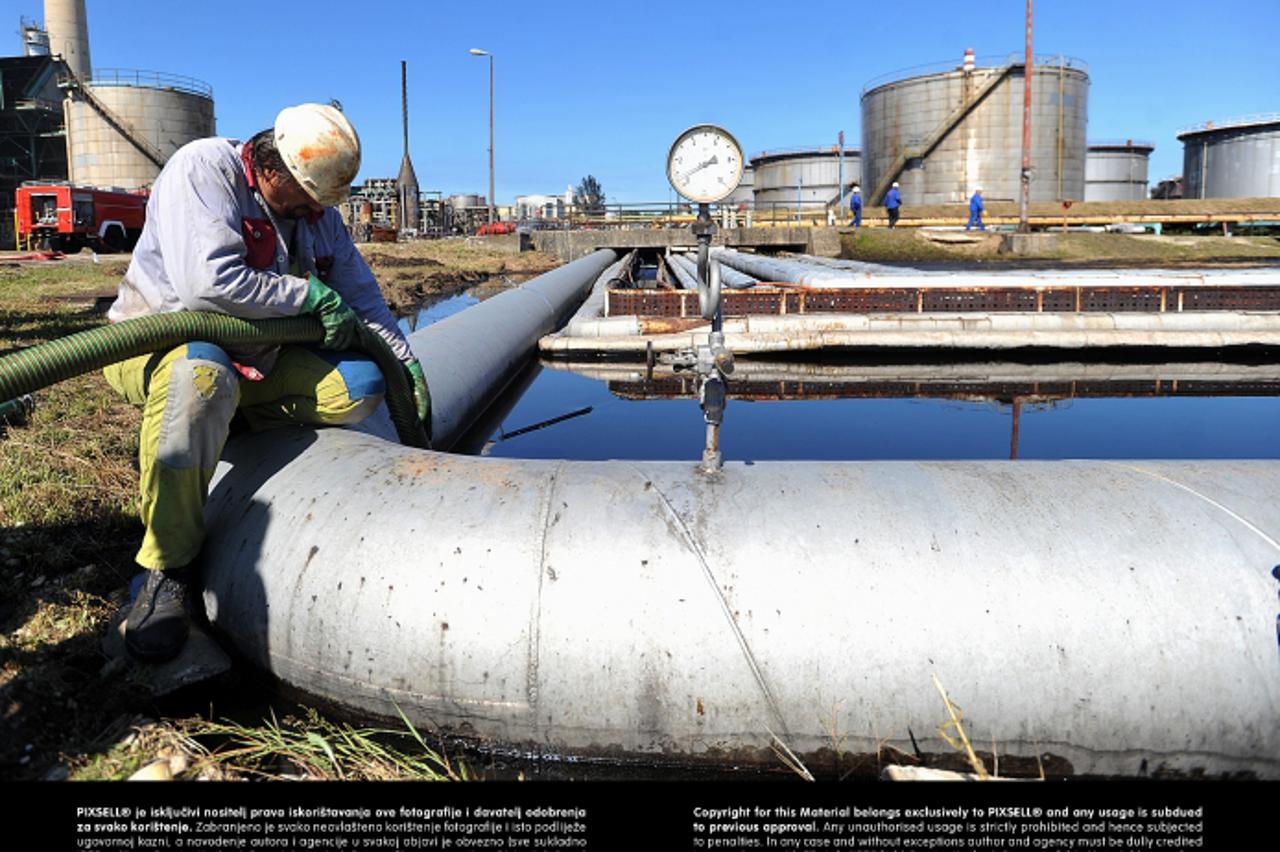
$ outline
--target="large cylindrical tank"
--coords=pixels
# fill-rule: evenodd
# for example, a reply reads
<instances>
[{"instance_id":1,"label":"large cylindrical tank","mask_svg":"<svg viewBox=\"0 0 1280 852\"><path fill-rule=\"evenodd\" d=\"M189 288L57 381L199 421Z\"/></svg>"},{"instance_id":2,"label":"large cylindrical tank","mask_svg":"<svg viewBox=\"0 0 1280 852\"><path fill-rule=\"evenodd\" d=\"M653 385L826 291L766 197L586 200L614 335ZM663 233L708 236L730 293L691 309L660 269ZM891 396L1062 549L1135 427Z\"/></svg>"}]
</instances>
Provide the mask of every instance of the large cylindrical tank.
<instances>
[{"instance_id":1,"label":"large cylindrical tank","mask_svg":"<svg viewBox=\"0 0 1280 852\"><path fill-rule=\"evenodd\" d=\"M90 54L85 0L45 0L45 23L50 51L56 55L60 55L71 71L82 80L86 80L91 76L92 64Z\"/></svg>"},{"instance_id":2,"label":"large cylindrical tank","mask_svg":"<svg viewBox=\"0 0 1280 852\"><path fill-rule=\"evenodd\" d=\"M465 209L482 208L487 207L485 196L477 194L456 194L449 196L448 201L451 206L456 209Z\"/></svg>"},{"instance_id":3,"label":"large cylindrical tank","mask_svg":"<svg viewBox=\"0 0 1280 852\"><path fill-rule=\"evenodd\" d=\"M837 147L826 147L763 152L752 157L750 161L754 176L753 192L756 205L796 206L797 198L803 206L834 203L839 195L840 156ZM858 181L861 173L861 152L856 149L846 149L844 153L844 179L846 185Z\"/></svg>"},{"instance_id":4,"label":"large cylindrical tank","mask_svg":"<svg viewBox=\"0 0 1280 852\"><path fill-rule=\"evenodd\" d=\"M1179 133L1177 138L1184 143L1183 198L1266 197L1280 196L1280 114L1229 121L1221 124L1210 123Z\"/></svg>"},{"instance_id":5,"label":"large cylindrical tank","mask_svg":"<svg viewBox=\"0 0 1280 852\"><path fill-rule=\"evenodd\" d=\"M751 204L754 200L754 168L749 165L744 167L741 179L737 188L725 199L720 203L728 205Z\"/></svg>"},{"instance_id":6,"label":"large cylindrical tank","mask_svg":"<svg viewBox=\"0 0 1280 852\"><path fill-rule=\"evenodd\" d=\"M1149 158L1154 147L1152 143L1127 140L1121 142L1104 142L1090 143L1087 150L1084 201L1111 201L1144 200L1148 197L1148 172Z\"/></svg>"},{"instance_id":7,"label":"large cylindrical tank","mask_svg":"<svg viewBox=\"0 0 1280 852\"><path fill-rule=\"evenodd\" d=\"M116 120L127 125L129 132L163 162L186 142L216 134L212 88L200 81L185 77L122 69L98 69L88 84L91 96L107 109ZM153 182L161 167L82 95L67 102L67 127L69 139L69 179L75 184L140 188Z\"/></svg>"},{"instance_id":8,"label":"large cylindrical tank","mask_svg":"<svg viewBox=\"0 0 1280 852\"><path fill-rule=\"evenodd\" d=\"M1020 192L1025 67L1020 54L997 60L982 59L970 73L957 65L903 78L896 74L868 85L861 98L864 195L872 203L890 171L897 171L904 206L963 202L980 186L988 200L1018 199ZM1059 56L1034 58L1032 78L1031 201L1083 198L1085 185L1088 73L1081 60Z\"/></svg>"}]
</instances>

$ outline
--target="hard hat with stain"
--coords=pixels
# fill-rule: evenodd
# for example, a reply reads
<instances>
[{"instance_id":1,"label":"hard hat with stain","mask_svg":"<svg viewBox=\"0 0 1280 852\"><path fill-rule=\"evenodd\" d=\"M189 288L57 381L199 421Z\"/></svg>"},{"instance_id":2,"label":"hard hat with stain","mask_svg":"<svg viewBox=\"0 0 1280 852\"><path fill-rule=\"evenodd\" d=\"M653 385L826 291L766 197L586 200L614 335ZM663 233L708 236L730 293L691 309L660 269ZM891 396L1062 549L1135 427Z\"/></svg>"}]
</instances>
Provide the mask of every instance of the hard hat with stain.
<instances>
[{"instance_id":1,"label":"hard hat with stain","mask_svg":"<svg viewBox=\"0 0 1280 852\"><path fill-rule=\"evenodd\" d=\"M361 155L360 141L354 127L338 108L327 104L306 103L284 109L278 114L274 126L275 142L283 160L290 173L308 195L324 206L334 206L348 199L351 184L359 170Z\"/></svg>"}]
</instances>

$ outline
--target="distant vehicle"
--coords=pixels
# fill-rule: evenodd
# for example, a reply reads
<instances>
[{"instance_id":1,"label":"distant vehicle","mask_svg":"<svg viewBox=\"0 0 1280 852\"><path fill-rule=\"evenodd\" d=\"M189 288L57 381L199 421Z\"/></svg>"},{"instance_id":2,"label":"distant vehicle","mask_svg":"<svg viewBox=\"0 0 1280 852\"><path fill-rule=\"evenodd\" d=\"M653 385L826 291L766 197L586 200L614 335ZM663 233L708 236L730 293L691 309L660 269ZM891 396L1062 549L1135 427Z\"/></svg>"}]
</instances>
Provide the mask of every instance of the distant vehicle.
<instances>
[{"instance_id":1,"label":"distant vehicle","mask_svg":"<svg viewBox=\"0 0 1280 852\"><path fill-rule=\"evenodd\" d=\"M510 234L515 232L517 225L513 222L493 222L481 225L476 232L477 236Z\"/></svg>"},{"instance_id":2,"label":"distant vehicle","mask_svg":"<svg viewBox=\"0 0 1280 852\"><path fill-rule=\"evenodd\" d=\"M49 183L27 182L18 187L15 193L18 248L27 250L43 248L73 253L87 246L104 253L132 250L142 230L149 190L132 191L70 185L66 183Z\"/></svg>"}]
</instances>

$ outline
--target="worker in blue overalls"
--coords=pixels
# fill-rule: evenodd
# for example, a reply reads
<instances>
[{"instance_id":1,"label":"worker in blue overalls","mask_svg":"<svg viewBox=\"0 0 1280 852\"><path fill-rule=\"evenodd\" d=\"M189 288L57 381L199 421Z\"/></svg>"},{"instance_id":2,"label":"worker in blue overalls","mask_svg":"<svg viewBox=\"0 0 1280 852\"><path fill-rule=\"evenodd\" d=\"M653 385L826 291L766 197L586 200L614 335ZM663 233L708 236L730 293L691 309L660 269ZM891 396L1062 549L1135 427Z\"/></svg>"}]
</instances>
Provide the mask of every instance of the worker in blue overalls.
<instances>
[{"instance_id":1,"label":"worker in blue overalls","mask_svg":"<svg viewBox=\"0 0 1280 852\"><path fill-rule=\"evenodd\" d=\"M970 214L969 219L965 228L966 232L976 225L979 230L986 231L985 226L982 220L982 216L985 209L984 203L982 197L982 188L976 188L969 202Z\"/></svg>"},{"instance_id":2,"label":"worker in blue overalls","mask_svg":"<svg viewBox=\"0 0 1280 852\"><path fill-rule=\"evenodd\" d=\"M900 215L901 201L901 196L898 183L894 182L883 200L888 214L889 224L889 228L895 228Z\"/></svg>"},{"instance_id":3,"label":"worker in blue overalls","mask_svg":"<svg viewBox=\"0 0 1280 852\"><path fill-rule=\"evenodd\" d=\"M854 186L850 197L849 206L853 217L852 226L856 228L860 227L862 214L863 203L860 193L860 187Z\"/></svg>"}]
</instances>

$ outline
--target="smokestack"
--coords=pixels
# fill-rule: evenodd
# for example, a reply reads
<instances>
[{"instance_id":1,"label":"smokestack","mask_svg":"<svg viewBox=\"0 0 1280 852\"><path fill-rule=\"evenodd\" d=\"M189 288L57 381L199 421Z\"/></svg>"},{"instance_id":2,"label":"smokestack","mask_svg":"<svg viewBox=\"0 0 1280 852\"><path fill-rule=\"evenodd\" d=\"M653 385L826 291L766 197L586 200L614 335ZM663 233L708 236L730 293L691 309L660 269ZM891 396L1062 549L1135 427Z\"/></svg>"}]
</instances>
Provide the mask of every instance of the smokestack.
<instances>
[{"instance_id":1,"label":"smokestack","mask_svg":"<svg viewBox=\"0 0 1280 852\"><path fill-rule=\"evenodd\" d=\"M50 52L61 56L70 70L83 81L89 81L93 75L89 46L85 0L45 0L45 28L48 33Z\"/></svg>"},{"instance_id":2,"label":"smokestack","mask_svg":"<svg viewBox=\"0 0 1280 852\"><path fill-rule=\"evenodd\" d=\"M409 151L408 110L407 105L407 63L402 59L401 64L402 90L402 115L404 151L402 163L396 184L399 203L401 230L417 231L420 223L419 194L419 187L411 161Z\"/></svg>"}]
</instances>

